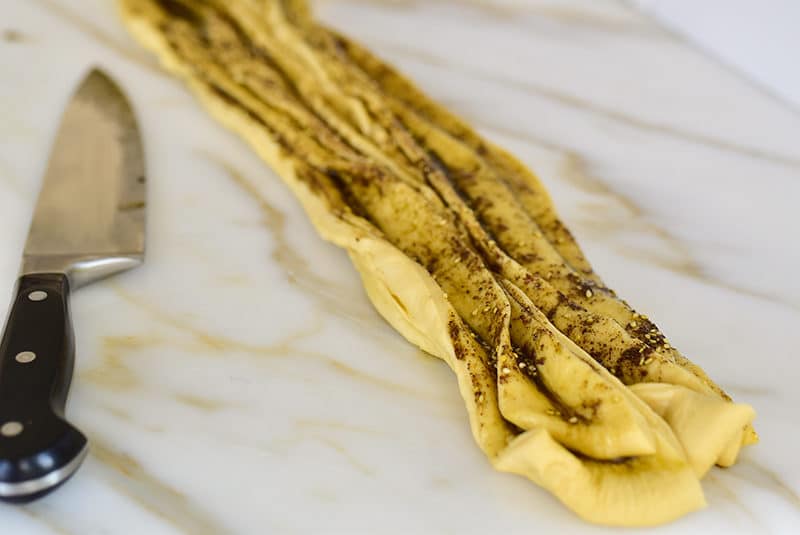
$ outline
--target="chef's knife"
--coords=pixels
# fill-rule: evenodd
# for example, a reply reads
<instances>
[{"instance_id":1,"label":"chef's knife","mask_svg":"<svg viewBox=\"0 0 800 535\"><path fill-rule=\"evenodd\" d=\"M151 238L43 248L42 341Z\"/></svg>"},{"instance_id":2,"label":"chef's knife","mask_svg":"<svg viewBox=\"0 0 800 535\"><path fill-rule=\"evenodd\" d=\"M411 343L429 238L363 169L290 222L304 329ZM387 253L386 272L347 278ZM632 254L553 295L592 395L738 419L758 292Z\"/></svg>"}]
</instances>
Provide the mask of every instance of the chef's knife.
<instances>
[{"instance_id":1,"label":"chef's knife","mask_svg":"<svg viewBox=\"0 0 800 535\"><path fill-rule=\"evenodd\" d=\"M83 81L67 106L53 147L25 247L21 271L0 347L0 501L25 502L41 497L62 484L77 470L87 452L87 438L64 419L64 408L73 372L74 342L68 304L69 290L138 265L144 260L145 198L144 157L136 121L128 101L115 83L99 70L93 70Z\"/></svg>"}]
</instances>

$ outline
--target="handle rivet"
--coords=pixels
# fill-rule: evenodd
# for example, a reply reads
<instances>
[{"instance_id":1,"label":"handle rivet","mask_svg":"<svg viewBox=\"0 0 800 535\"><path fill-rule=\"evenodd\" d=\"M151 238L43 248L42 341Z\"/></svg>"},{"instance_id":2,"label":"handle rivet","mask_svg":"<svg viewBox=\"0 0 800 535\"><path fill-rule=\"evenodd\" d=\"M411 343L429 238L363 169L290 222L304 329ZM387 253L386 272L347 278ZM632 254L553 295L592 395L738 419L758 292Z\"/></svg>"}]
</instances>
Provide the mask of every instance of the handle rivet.
<instances>
[{"instance_id":1,"label":"handle rivet","mask_svg":"<svg viewBox=\"0 0 800 535\"><path fill-rule=\"evenodd\" d=\"M36 359L36 353L29 351L19 352L15 357L15 360L20 363L26 364L31 362Z\"/></svg>"},{"instance_id":2,"label":"handle rivet","mask_svg":"<svg viewBox=\"0 0 800 535\"><path fill-rule=\"evenodd\" d=\"M37 290L30 292L28 295L29 300L37 302L42 301L46 299L48 295L46 291Z\"/></svg>"},{"instance_id":3,"label":"handle rivet","mask_svg":"<svg viewBox=\"0 0 800 535\"><path fill-rule=\"evenodd\" d=\"M3 424L0 428L0 433L5 437L13 437L18 435L22 432L24 427L20 422L14 421L10 421Z\"/></svg>"}]
</instances>

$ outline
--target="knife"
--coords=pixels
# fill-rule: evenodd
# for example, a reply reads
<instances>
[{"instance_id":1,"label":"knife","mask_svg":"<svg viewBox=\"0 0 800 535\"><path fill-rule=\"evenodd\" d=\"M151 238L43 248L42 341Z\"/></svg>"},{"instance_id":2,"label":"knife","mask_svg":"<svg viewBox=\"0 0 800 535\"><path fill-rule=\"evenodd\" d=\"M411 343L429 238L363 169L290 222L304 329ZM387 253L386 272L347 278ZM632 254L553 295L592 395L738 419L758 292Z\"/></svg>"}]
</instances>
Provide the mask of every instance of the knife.
<instances>
[{"instance_id":1,"label":"knife","mask_svg":"<svg viewBox=\"0 0 800 535\"><path fill-rule=\"evenodd\" d=\"M41 497L60 486L77 470L89 449L85 435L65 420L64 411L74 365L74 341L68 303L69 292L88 283L137 266L144 261L145 229L145 190L144 157L135 116L124 94L108 76L95 69L81 82L64 113L50 157L24 251L22 266L0 346L0 501L23 503Z\"/></svg>"}]
</instances>

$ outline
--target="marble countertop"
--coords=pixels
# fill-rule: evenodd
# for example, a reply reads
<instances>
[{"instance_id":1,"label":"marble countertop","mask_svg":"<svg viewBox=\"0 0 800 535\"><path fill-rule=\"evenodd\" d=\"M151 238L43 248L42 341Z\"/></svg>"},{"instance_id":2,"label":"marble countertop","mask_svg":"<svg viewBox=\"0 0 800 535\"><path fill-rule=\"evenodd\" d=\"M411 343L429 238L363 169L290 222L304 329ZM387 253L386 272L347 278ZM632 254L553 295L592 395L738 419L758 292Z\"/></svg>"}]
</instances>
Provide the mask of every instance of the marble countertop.
<instances>
[{"instance_id":1,"label":"marble countertop","mask_svg":"<svg viewBox=\"0 0 800 535\"><path fill-rule=\"evenodd\" d=\"M91 454L73 481L46 499L25 507L0 506L0 531L11 534L520 533L613 533L584 523L527 480L493 471L471 438L454 378L445 365L405 343L372 309L344 252L318 238L288 189L243 143L212 121L178 82L166 76L124 31L109 0L0 0L0 308L9 301L24 239L58 117L72 89L92 64L101 65L126 87L144 132L150 180L147 263L141 268L75 292L72 300L78 351L68 415L91 438ZM739 400L754 405L762 440L731 470L714 469L703 482L709 506L653 533L795 533L800 522L800 281L800 210L800 115L618 2L578 0L479 1L316 1L320 16L401 67L428 91L539 171L564 217L607 282L661 325L671 339Z\"/></svg>"}]
</instances>

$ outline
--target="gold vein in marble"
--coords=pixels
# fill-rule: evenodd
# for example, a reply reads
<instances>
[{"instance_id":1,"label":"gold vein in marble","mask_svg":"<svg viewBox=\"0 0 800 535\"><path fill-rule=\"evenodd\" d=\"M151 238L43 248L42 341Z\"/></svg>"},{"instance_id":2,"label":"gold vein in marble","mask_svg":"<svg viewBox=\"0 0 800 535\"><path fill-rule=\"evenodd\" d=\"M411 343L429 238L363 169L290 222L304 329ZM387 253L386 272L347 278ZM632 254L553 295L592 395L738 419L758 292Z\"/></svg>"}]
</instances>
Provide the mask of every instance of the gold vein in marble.
<instances>
[{"instance_id":1,"label":"gold vein in marble","mask_svg":"<svg viewBox=\"0 0 800 535\"><path fill-rule=\"evenodd\" d=\"M315 442L331 450L341 457L347 464L357 472L368 477L374 477L377 472L374 468L363 462L346 446L340 441L328 435L315 432L306 429L302 429L290 435L273 439L266 445L262 447L271 453L283 457L287 456L289 451L306 442Z\"/></svg>"},{"instance_id":2,"label":"gold vein in marble","mask_svg":"<svg viewBox=\"0 0 800 535\"><path fill-rule=\"evenodd\" d=\"M514 5L507 2L500 3L487 0L343 0L345 1L338 0L332 3L344 4L361 4L370 6L379 5L384 8L408 10L416 9L423 5L439 4L446 5L456 5L460 7L468 8L479 10L482 14L505 21L512 20L516 17L530 13L530 6Z\"/></svg>"},{"instance_id":3,"label":"gold vein in marble","mask_svg":"<svg viewBox=\"0 0 800 535\"><path fill-rule=\"evenodd\" d=\"M603 198L616 206L604 204L584 204L577 221L584 228L586 233L594 237L600 237L604 234L615 234L633 230L642 231L656 237L671 254L667 256L661 255L653 251L641 251L627 246L617 248L618 253L631 256L681 274L698 279L704 278L702 268L692 257L685 245L668 230L649 221L645 212L629 197L612 189L601 179L591 174L584 162L578 155L572 152L566 152L559 177L573 185L578 189L595 196Z\"/></svg>"},{"instance_id":4,"label":"gold vein in marble","mask_svg":"<svg viewBox=\"0 0 800 535\"><path fill-rule=\"evenodd\" d=\"M728 388L732 391L737 392L749 397L756 396L769 396L774 394L775 392L773 388L761 386L755 386L732 383L728 383Z\"/></svg>"},{"instance_id":5,"label":"gold vein in marble","mask_svg":"<svg viewBox=\"0 0 800 535\"><path fill-rule=\"evenodd\" d=\"M708 482L722 493L727 501L735 505L737 511L745 514L753 523L756 529L759 525L759 519L755 512L750 508L746 502L741 499L739 495L735 492L719 478L711 474L710 473L707 477Z\"/></svg>"},{"instance_id":6,"label":"gold vein in marble","mask_svg":"<svg viewBox=\"0 0 800 535\"><path fill-rule=\"evenodd\" d=\"M476 124L487 131L534 146L553 150L561 154L564 160L559 177L582 191L599 197L605 202L610 201L618 206L586 203L581 206L585 209L573 218L576 227L581 228L582 234L593 238L606 240L609 236L635 229L646 232L658 239L667 250L660 254L655 251L637 249L635 245L615 246L615 251L620 255L665 269L709 285L790 308L796 311L800 310L800 304L789 300L784 296L755 290L714 277L692 256L688 248L680 239L665 228L652 222L642 208L629 197L613 189L599 177L590 172L582 158L572 149L549 141L524 131L475 119ZM597 212L597 217L593 217L593 212Z\"/></svg>"},{"instance_id":7,"label":"gold vein in marble","mask_svg":"<svg viewBox=\"0 0 800 535\"><path fill-rule=\"evenodd\" d=\"M322 430L337 431L352 434L360 434L370 436L379 436L386 437L391 436L384 431L370 427L351 424L340 420L324 420L305 418L294 420L294 425L301 430Z\"/></svg>"},{"instance_id":8,"label":"gold vein in marble","mask_svg":"<svg viewBox=\"0 0 800 535\"><path fill-rule=\"evenodd\" d=\"M287 234L287 219L285 213L275 206L252 181L232 163L219 156L199 149L195 152L222 169L236 186L257 201L263 216L263 224L273 238L274 244L271 256L286 272L289 281L307 294L313 296L322 309L352 320L361 325L376 325L374 313L364 304L352 298L352 291L320 275L312 269L308 261L296 250Z\"/></svg>"},{"instance_id":9,"label":"gold vein in marble","mask_svg":"<svg viewBox=\"0 0 800 535\"><path fill-rule=\"evenodd\" d=\"M800 512L800 493L796 490L783 479L778 471L769 468L763 464L752 459L747 459L739 466L736 472L738 476L759 487L776 490L781 497L798 512ZM765 480L768 484L762 484Z\"/></svg>"},{"instance_id":10,"label":"gold vein in marble","mask_svg":"<svg viewBox=\"0 0 800 535\"><path fill-rule=\"evenodd\" d=\"M151 336L106 336L101 341L100 356L100 363L81 372L82 379L103 387L119 391L131 390L140 386L139 378L133 370L127 365L126 356L131 353L162 344L164 340Z\"/></svg>"},{"instance_id":11,"label":"gold vein in marble","mask_svg":"<svg viewBox=\"0 0 800 535\"><path fill-rule=\"evenodd\" d=\"M330 360L330 365L337 373L371 386L380 388L385 391L404 394L416 399L423 398L436 400L440 401L446 399L439 395L425 392L400 383L394 382L382 377L373 374L367 373L360 369L343 362L334 360Z\"/></svg>"},{"instance_id":12,"label":"gold vein in marble","mask_svg":"<svg viewBox=\"0 0 800 535\"><path fill-rule=\"evenodd\" d=\"M165 310L148 300L133 294L112 283L112 287L117 295L126 302L146 312L154 319L157 324L168 325L179 331L189 334L196 343L186 347L191 351L204 350L209 353L223 356L231 352L236 351L264 356L274 356L283 357L291 355L327 359L328 357L316 352L293 347L295 343L320 332L323 326L321 315L313 315L310 321L293 332L286 333L278 340L270 344L253 344L207 331Z\"/></svg>"},{"instance_id":13,"label":"gold vein in marble","mask_svg":"<svg viewBox=\"0 0 800 535\"><path fill-rule=\"evenodd\" d=\"M562 5L555 3L520 3L507 0L503 2L487 0L337 0L331 3L341 4L372 5L379 4L383 7L398 9L416 9L424 5L439 4L475 10L482 17L490 17L506 24L523 20L528 23L531 17L552 21L571 26L584 28L595 31L603 31L653 37L671 38L671 35L652 23L630 11L626 11L625 15L617 17L589 9L582 9L578 6Z\"/></svg>"},{"instance_id":14,"label":"gold vein in marble","mask_svg":"<svg viewBox=\"0 0 800 535\"><path fill-rule=\"evenodd\" d=\"M326 436L320 436L312 435L311 438L325 445L337 453L350 464L349 465L365 476L374 477L376 473L375 470L360 460L358 456L350 452L347 447L336 440Z\"/></svg>"},{"instance_id":15,"label":"gold vein in marble","mask_svg":"<svg viewBox=\"0 0 800 535\"><path fill-rule=\"evenodd\" d=\"M667 229L650 221L645 211L629 197L609 187L603 180L589 172L583 160L575 152L564 150L565 160L560 177L585 192L614 202L618 206L613 206L584 204L582 213L576 220L586 235L602 239L604 234L613 234L629 232L633 229L645 232L655 237L662 243L669 255L661 254L655 251L638 249L634 246L627 245L614 248L617 253L632 259L648 263L712 286L728 290L738 294L785 306L800 311L800 304L793 302L782 296L759 291L731 283L713 276L694 258L685 243Z\"/></svg>"},{"instance_id":16,"label":"gold vein in marble","mask_svg":"<svg viewBox=\"0 0 800 535\"><path fill-rule=\"evenodd\" d=\"M224 336L210 333L162 309L148 300L138 297L117 286L112 287L123 300L147 312L160 324L165 324L191 335L197 344L184 345L178 341L152 337L147 338L134 336L113 337L104 344L112 350L103 354L101 364L82 373L82 377L96 384L118 390L127 390L136 387L139 380L120 354L122 350L137 351L156 344L174 347L182 347L187 351L196 352L200 351L221 356L236 352L250 353L259 356L288 358L302 357L318 361L325 364L338 375L383 389L387 392L417 398L442 399L440 397L366 372L318 351L295 347L296 343L320 333L323 325L320 313L315 313L308 324L295 331L284 334L278 341L264 345L247 343Z\"/></svg>"},{"instance_id":17,"label":"gold vein in marble","mask_svg":"<svg viewBox=\"0 0 800 535\"><path fill-rule=\"evenodd\" d=\"M101 435L90 433L90 456L108 470L103 471L110 485L121 494L147 511L160 518L184 533L195 535L218 535L231 532L200 505L194 502L186 495L154 475L131 455L116 448L104 440Z\"/></svg>"},{"instance_id":18,"label":"gold vein in marble","mask_svg":"<svg viewBox=\"0 0 800 535\"><path fill-rule=\"evenodd\" d=\"M114 51L121 57L146 69L156 75L163 76L163 71L153 62L149 56L142 54L136 49L123 44L107 32L81 17L77 12L66 7L63 3L53 0L31 0L38 4L48 13L57 17L105 48Z\"/></svg>"},{"instance_id":19,"label":"gold vein in marble","mask_svg":"<svg viewBox=\"0 0 800 535\"><path fill-rule=\"evenodd\" d=\"M45 526L54 533L61 535L79 535L83 532L77 530L73 531L63 526L63 515L40 503L34 503L34 504L17 507L16 510L41 524Z\"/></svg>"},{"instance_id":20,"label":"gold vein in marble","mask_svg":"<svg viewBox=\"0 0 800 535\"><path fill-rule=\"evenodd\" d=\"M404 57L448 71L453 71L468 78L490 83L525 94L535 95L557 104L607 119L635 129L642 130L714 149L793 168L800 167L800 159L789 155L770 152L759 148L741 144L645 119L617 110L604 107L584 98L528 81L515 80L481 71L466 65L453 63L431 53L409 47L379 41L374 44L379 48L399 57ZM470 109L462 109L465 115L470 116Z\"/></svg>"},{"instance_id":21,"label":"gold vein in marble","mask_svg":"<svg viewBox=\"0 0 800 535\"><path fill-rule=\"evenodd\" d=\"M13 29L5 29L2 33L1 40L5 42L14 44L19 43L25 43L33 41L28 35L19 30Z\"/></svg>"},{"instance_id":22,"label":"gold vein in marble","mask_svg":"<svg viewBox=\"0 0 800 535\"><path fill-rule=\"evenodd\" d=\"M186 393L179 393L174 395L174 398L180 403L198 410L209 413L223 410L231 407L233 405L227 401Z\"/></svg>"},{"instance_id":23,"label":"gold vein in marble","mask_svg":"<svg viewBox=\"0 0 800 535\"><path fill-rule=\"evenodd\" d=\"M151 423L144 422L135 418L128 409L125 409L105 403L98 405L98 407L109 414L119 423L123 422L137 427L149 433L164 433L166 429L161 425L154 425ZM116 395L113 399L119 402L123 402L123 398L117 398Z\"/></svg>"},{"instance_id":24,"label":"gold vein in marble","mask_svg":"<svg viewBox=\"0 0 800 535\"><path fill-rule=\"evenodd\" d=\"M309 495L316 499L318 501L326 504L330 504L335 503L339 501L339 491L324 488L316 487L309 490Z\"/></svg>"}]
</instances>

